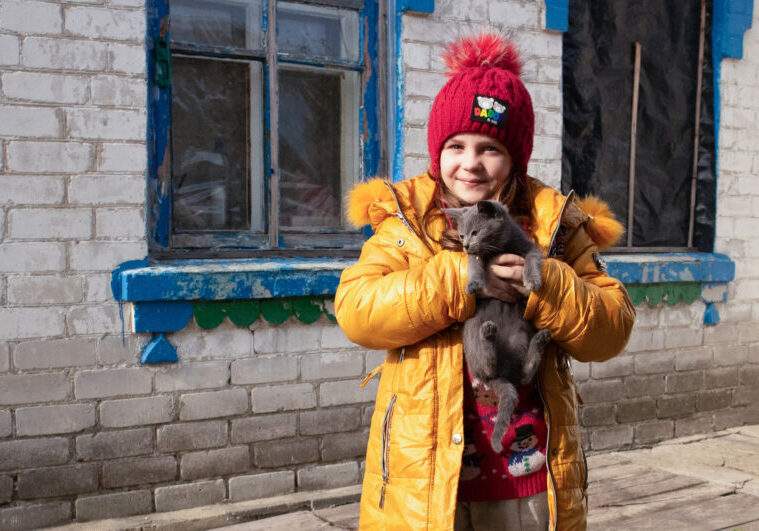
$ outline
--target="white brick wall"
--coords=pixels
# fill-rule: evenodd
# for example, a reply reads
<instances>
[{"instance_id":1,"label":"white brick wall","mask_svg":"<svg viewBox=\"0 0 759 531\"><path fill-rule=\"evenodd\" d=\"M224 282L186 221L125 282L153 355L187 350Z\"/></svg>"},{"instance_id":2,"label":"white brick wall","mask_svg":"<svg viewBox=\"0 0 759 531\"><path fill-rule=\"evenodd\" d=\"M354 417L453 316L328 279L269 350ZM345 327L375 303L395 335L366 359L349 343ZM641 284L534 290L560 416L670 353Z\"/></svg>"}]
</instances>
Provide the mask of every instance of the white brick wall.
<instances>
[{"instance_id":1,"label":"white brick wall","mask_svg":"<svg viewBox=\"0 0 759 531\"><path fill-rule=\"evenodd\" d=\"M30 444L31 463L0 464L0 481L30 477L23 469L71 462L68 457L45 458L45 454L70 446L76 433L100 431L101 400L107 413L119 404L101 399L119 393L145 393L152 399L153 371L135 366L140 342L129 339L127 348L121 347L119 311L109 292L109 273L120 261L145 257L146 94L144 37L145 29L145 2L73 2L22 0L0 1L0 254L0 455L12 448L8 446L17 436L19 444ZM0 504L0 528L14 518L22 525L38 527L70 517L73 505L66 501L61 508L42 505L36 517L22 506L10 511ZM138 405L131 411L135 421L164 420L163 404ZM53 481L54 473L43 468L36 473ZM110 421L114 427L127 425L130 419Z\"/></svg>"}]
</instances>

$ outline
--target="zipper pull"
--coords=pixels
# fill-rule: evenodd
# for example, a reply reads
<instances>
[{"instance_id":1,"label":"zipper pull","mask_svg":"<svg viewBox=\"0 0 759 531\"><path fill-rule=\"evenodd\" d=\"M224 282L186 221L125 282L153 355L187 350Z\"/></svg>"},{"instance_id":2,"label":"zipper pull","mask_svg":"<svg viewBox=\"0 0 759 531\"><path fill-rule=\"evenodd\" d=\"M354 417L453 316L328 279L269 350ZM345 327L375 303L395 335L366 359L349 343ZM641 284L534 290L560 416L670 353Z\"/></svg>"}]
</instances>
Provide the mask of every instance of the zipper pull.
<instances>
[{"instance_id":1,"label":"zipper pull","mask_svg":"<svg viewBox=\"0 0 759 531\"><path fill-rule=\"evenodd\" d=\"M373 369L370 373L365 376L360 385L361 387L365 387L373 377L377 375L380 371L381 372L384 366L384 362Z\"/></svg>"},{"instance_id":2,"label":"zipper pull","mask_svg":"<svg viewBox=\"0 0 759 531\"><path fill-rule=\"evenodd\" d=\"M384 479L382 485L380 494L379 507L380 509L384 509L384 505L386 488L387 483Z\"/></svg>"},{"instance_id":3,"label":"zipper pull","mask_svg":"<svg viewBox=\"0 0 759 531\"><path fill-rule=\"evenodd\" d=\"M399 211L394 214L412 233L416 234L412 227L410 225L408 221L403 214Z\"/></svg>"}]
</instances>

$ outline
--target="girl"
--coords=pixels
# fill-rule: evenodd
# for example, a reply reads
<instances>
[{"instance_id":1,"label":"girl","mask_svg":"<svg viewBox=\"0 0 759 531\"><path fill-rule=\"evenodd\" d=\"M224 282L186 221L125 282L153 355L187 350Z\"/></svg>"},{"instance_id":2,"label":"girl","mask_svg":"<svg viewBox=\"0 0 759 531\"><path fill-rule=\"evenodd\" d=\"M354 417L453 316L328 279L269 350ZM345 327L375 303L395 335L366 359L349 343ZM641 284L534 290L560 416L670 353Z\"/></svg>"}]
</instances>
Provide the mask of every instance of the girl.
<instances>
[{"instance_id":1,"label":"girl","mask_svg":"<svg viewBox=\"0 0 759 531\"><path fill-rule=\"evenodd\" d=\"M336 296L336 317L349 339L368 348L389 350L385 362L366 379L382 369L367 451L360 520L361 529L583 529L586 516L586 468L579 436L576 392L569 365L569 355L583 362L610 359L624 347L633 325L634 310L621 283L607 275L597 248L612 244L621 234L621 228L601 202L576 203L525 174L533 143L534 117L530 97L520 78L520 61L514 45L493 34L463 39L447 48L445 56L450 78L435 98L428 123L429 172L394 185L377 179L358 186L350 195L349 217L356 226L371 223L375 233L364 245L358 263L344 271ZM494 454L489 442L497 401L488 388L468 376L462 352L461 324L475 313L476 297L466 293L467 260L452 224L440 208L469 205L488 198L502 201L544 254L541 289L529 293L522 285L522 259L516 255L501 254L489 264L486 285L477 295L525 305L524 318L553 334L535 381L523 388L500 454Z\"/></svg>"}]
</instances>

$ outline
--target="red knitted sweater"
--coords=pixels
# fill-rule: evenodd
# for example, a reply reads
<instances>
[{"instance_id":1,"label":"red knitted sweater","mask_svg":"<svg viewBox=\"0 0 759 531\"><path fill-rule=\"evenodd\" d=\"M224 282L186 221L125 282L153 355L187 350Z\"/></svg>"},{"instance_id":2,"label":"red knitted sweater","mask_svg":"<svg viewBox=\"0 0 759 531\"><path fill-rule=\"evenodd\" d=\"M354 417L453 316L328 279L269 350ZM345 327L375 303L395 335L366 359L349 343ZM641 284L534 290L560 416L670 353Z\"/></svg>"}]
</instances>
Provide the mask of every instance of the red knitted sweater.
<instances>
[{"instance_id":1,"label":"red knitted sweater","mask_svg":"<svg viewBox=\"0 0 759 531\"><path fill-rule=\"evenodd\" d=\"M547 429L543 414L543 406L536 384L520 387L519 400L503 440L503 451L497 455L491 447L490 441L497 412L498 399L493 391L481 382L472 379L467 368L464 377L464 416L465 446L459 483L458 501L490 501L528 497L547 490L546 447Z\"/></svg>"}]
</instances>

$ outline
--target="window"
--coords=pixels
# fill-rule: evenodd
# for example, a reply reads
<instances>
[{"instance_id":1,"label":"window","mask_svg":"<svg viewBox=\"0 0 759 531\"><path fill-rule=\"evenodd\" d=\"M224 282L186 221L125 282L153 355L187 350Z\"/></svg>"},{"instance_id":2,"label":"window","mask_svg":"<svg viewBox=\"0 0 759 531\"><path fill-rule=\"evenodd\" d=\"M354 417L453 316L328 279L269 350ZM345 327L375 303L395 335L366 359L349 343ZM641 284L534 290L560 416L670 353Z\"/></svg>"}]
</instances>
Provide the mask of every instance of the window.
<instances>
[{"instance_id":1,"label":"window","mask_svg":"<svg viewBox=\"0 0 759 531\"><path fill-rule=\"evenodd\" d=\"M378 35L378 9L376 0L311 0L307 2L264 0L156 0L149 20L156 60L148 72L151 94L149 139L152 160L149 175L151 256L158 257L197 256L201 257L242 256L278 253L307 254L318 249L358 249L365 236L347 226L342 201L347 191L366 175L379 174Z\"/></svg>"},{"instance_id":2,"label":"window","mask_svg":"<svg viewBox=\"0 0 759 531\"><path fill-rule=\"evenodd\" d=\"M714 240L715 176L713 96L711 54L711 0L686 0L679 2L611 0L604 2L569 2L569 27L563 38L563 76L564 132L562 190L575 189L580 195L597 194L609 202L613 210L626 225L628 240L622 244L628 250L697 250L711 252Z\"/></svg>"}]
</instances>

